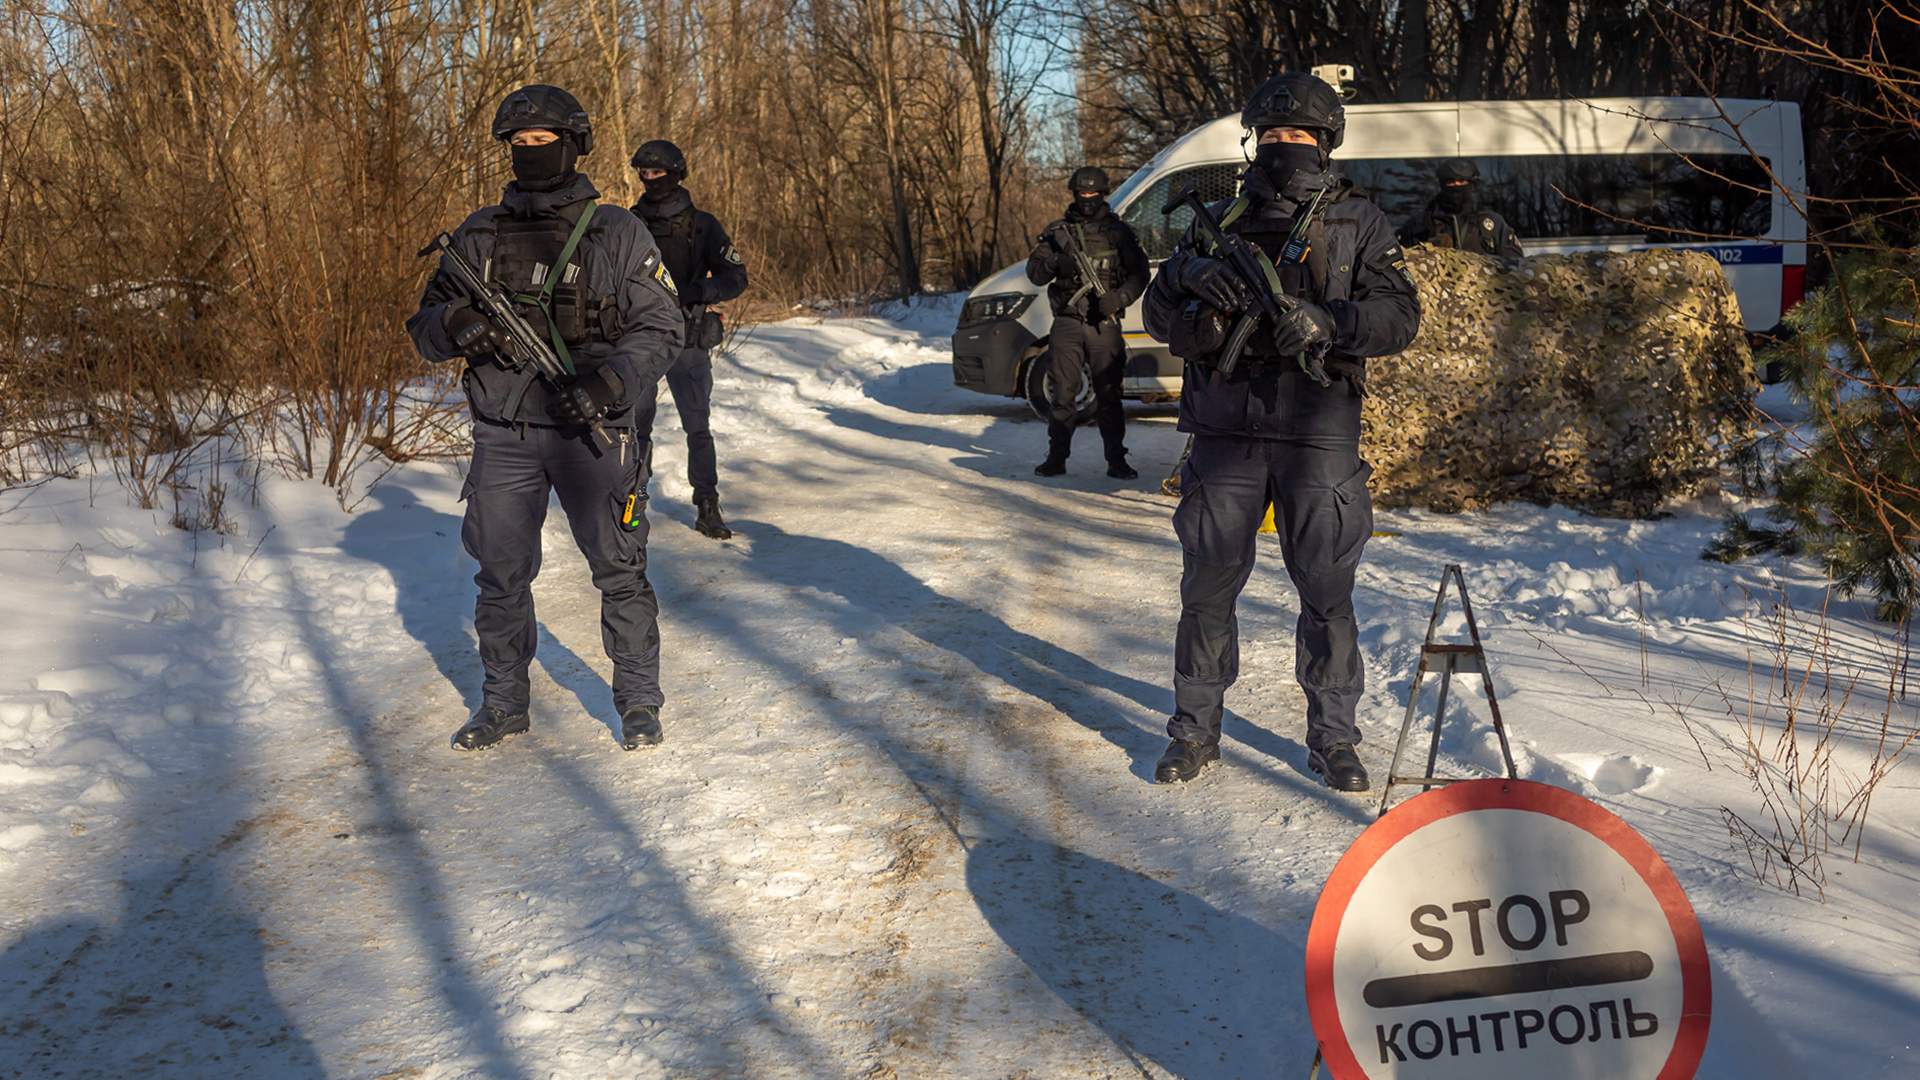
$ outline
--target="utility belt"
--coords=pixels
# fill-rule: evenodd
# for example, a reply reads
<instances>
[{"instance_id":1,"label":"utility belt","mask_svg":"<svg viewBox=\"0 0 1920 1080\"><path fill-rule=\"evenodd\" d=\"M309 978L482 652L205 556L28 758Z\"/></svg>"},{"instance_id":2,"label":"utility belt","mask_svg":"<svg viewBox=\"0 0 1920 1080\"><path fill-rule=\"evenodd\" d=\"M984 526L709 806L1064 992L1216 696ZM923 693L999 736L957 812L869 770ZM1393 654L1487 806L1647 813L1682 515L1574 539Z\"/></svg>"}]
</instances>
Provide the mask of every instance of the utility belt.
<instances>
[{"instance_id":1,"label":"utility belt","mask_svg":"<svg viewBox=\"0 0 1920 1080\"><path fill-rule=\"evenodd\" d=\"M1297 356L1287 356L1247 354L1242 357L1239 370L1247 371L1249 379L1272 373L1280 380L1311 380L1306 371L1301 368ZM1353 397L1367 397L1365 365L1357 360L1329 357L1322 362L1327 374L1335 379L1344 381ZM1209 368L1213 367L1210 357L1199 361Z\"/></svg>"}]
</instances>

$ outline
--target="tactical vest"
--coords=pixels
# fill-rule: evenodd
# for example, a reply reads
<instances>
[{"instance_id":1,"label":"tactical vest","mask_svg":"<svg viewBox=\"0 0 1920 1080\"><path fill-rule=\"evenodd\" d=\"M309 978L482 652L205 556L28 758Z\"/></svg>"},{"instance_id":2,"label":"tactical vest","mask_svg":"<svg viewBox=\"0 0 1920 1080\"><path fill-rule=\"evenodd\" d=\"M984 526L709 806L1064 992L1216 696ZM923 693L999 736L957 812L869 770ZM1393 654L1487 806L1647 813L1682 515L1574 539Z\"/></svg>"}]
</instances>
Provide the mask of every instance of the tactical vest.
<instances>
[{"instance_id":1,"label":"tactical vest","mask_svg":"<svg viewBox=\"0 0 1920 1080\"><path fill-rule=\"evenodd\" d=\"M1236 230L1235 224L1242 221L1251 203L1242 196L1230 203L1220 220L1221 228L1248 239L1262 255L1262 269L1266 272L1269 288L1276 293L1324 302L1328 276L1323 220L1317 218L1309 225L1306 237L1307 245L1302 260L1290 263L1282 260L1282 250L1293 228L1293 219L1253 219Z\"/></svg>"},{"instance_id":2,"label":"tactical vest","mask_svg":"<svg viewBox=\"0 0 1920 1080\"><path fill-rule=\"evenodd\" d=\"M1113 241L1111 231L1104 227L1087 228L1086 223L1069 222L1067 227L1075 245L1086 254L1099 276L1098 288L1103 292L1117 288L1122 283L1124 271L1121 265L1118 246ZM1076 288L1085 283L1078 280L1080 276L1076 262L1067 262L1066 269Z\"/></svg>"},{"instance_id":3,"label":"tactical vest","mask_svg":"<svg viewBox=\"0 0 1920 1080\"><path fill-rule=\"evenodd\" d=\"M690 206L684 211L666 218L643 217L660 251L662 259L674 281L682 286L705 279L704 267L696 266L699 246L696 242L697 209Z\"/></svg>"},{"instance_id":4,"label":"tactical vest","mask_svg":"<svg viewBox=\"0 0 1920 1080\"><path fill-rule=\"evenodd\" d=\"M518 310L534 330L552 342L564 361L571 363L569 352L595 338L609 340L604 323L613 306L613 298L592 293L587 285L591 278L586 264L589 246L583 242L590 231L594 205L591 200L580 207L577 217L547 215L531 218L503 216L497 220L495 244L483 272L511 295Z\"/></svg>"},{"instance_id":5,"label":"tactical vest","mask_svg":"<svg viewBox=\"0 0 1920 1080\"><path fill-rule=\"evenodd\" d=\"M1456 215L1437 212L1431 215L1429 227L1430 241L1434 246L1464 250L1481 254L1494 255L1499 254L1498 227L1494 218L1484 211L1475 210Z\"/></svg>"}]
</instances>

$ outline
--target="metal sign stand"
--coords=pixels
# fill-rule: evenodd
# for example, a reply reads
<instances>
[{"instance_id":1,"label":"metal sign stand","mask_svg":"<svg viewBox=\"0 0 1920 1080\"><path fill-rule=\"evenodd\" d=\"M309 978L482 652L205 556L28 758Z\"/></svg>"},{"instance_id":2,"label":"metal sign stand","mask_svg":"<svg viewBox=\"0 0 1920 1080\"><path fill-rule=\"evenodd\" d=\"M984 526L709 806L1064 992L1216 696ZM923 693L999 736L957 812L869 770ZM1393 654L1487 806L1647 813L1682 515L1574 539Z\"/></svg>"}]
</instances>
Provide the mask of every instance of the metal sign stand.
<instances>
[{"instance_id":1,"label":"metal sign stand","mask_svg":"<svg viewBox=\"0 0 1920 1080\"><path fill-rule=\"evenodd\" d=\"M1425 790L1467 778L1447 778L1434 775L1451 680L1456 673L1480 675L1509 779L1519 779L1493 685L1490 670L1459 564L1448 564L1444 569L1417 670L1408 693L1407 710L1387 775L1378 814L1385 815L1395 786L1416 785ZM1423 680L1431 672L1437 672L1440 679L1425 773L1418 776L1399 775L1400 764L1414 720ZM1435 640L1445 610L1449 581L1456 585L1462 609L1471 641L1464 643L1443 643Z\"/></svg>"},{"instance_id":2,"label":"metal sign stand","mask_svg":"<svg viewBox=\"0 0 1920 1080\"><path fill-rule=\"evenodd\" d=\"M1489 666L1459 563L1445 566L1418 665L1408 693L1407 708L1383 790L1378 816L1385 815L1395 786L1419 786L1423 791L1470 778L1435 776L1443 720L1453 677L1456 673L1480 675L1509 779L1518 779L1517 770L1491 678ZM1399 768L1416 715L1421 688L1428 673L1437 673L1440 680L1425 771L1421 776L1400 776ZM1450 582L1456 587L1469 634L1469 642L1453 643L1435 641L1443 617ZM1324 1064L1323 1048L1317 1045L1308 1080L1317 1080Z\"/></svg>"}]
</instances>

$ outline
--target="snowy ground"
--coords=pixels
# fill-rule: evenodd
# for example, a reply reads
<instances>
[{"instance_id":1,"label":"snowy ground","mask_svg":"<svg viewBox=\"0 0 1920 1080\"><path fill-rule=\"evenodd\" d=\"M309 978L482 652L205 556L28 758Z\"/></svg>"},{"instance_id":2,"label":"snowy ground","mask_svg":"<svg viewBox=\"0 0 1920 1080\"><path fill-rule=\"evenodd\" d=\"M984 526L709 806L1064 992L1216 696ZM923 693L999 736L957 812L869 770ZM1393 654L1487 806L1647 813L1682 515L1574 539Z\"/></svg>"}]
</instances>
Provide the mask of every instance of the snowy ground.
<instances>
[{"instance_id":1,"label":"snowy ground","mask_svg":"<svg viewBox=\"0 0 1920 1080\"><path fill-rule=\"evenodd\" d=\"M593 591L557 510L548 523L533 733L487 755L448 750L478 686L454 469L416 466L392 475L350 516L316 486L267 482L230 535L181 533L101 480L53 483L0 512L0 1076L1303 1076L1313 1052L1298 974L1316 891L1373 806L1319 789L1305 772L1290 636L1295 606L1270 539L1241 609L1248 648L1221 766L1183 789L1147 783L1162 738L1180 556L1156 484L1181 445L1165 410L1136 411L1130 435L1141 482L1105 480L1090 430L1067 478L1041 483L1029 473L1045 436L1022 405L954 391L944 348L951 307L894 320L797 321L762 328L717 365L720 449L736 540L716 545L692 533L676 427L662 433L650 565L663 605L668 744L645 754L616 749ZM1639 524L1519 506L1476 516L1382 513L1358 593L1371 673L1363 757L1382 772L1441 565L1466 564L1525 774L1592 795L1639 828L1678 871L1704 924L1715 967L1715 1018L1703 1077L1920 1075L1920 782L1911 763L1880 786L1859 864L1829 854L1825 902L1757 883L1719 808L1759 815L1723 689L1741 711L1766 681L1766 595L1779 583L1802 612L1820 608L1819 579L1805 565L1707 565L1695 556L1716 525L1706 510ZM1836 784L1865 771L1887 677L1861 604L1836 604L1833 636L1848 665L1869 670L1834 737ZM1446 747L1458 764L1495 761L1479 708L1450 714Z\"/></svg>"}]
</instances>

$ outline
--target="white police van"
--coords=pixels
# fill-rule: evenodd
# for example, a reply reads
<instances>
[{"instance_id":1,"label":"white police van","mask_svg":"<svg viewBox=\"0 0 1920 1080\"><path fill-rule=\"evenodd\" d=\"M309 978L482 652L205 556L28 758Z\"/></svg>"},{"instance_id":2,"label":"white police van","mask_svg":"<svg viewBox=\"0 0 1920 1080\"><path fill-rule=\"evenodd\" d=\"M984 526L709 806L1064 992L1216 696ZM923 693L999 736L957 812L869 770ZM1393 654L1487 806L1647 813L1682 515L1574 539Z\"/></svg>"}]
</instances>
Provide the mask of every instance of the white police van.
<instances>
[{"instance_id":1,"label":"white police van","mask_svg":"<svg viewBox=\"0 0 1920 1080\"><path fill-rule=\"evenodd\" d=\"M1695 98L1620 98L1549 101L1372 104L1348 106L1347 136L1334 161L1403 231L1421 221L1437 185L1433 171L1445 158L1470 157L1480 171L1480 205L1503 213L1530 254L1675 248L1705 250L1719 261L1736 293L1748 331L1769 332L1802 296L1807 257L1805 221L1778 187L1804 193L1806 181L1799 107L1792 102ZM1044 353L1052 317L1042 289L1027 281L1024 261L987 277L969 294L953 338L954 384L988 394L1026 397L1040 415L1047 415ZM1208 200L1230 197L1247 159L1237 114L1208 123L1164 148L1115 190L1109 202L1134 229L1153 264L1165 259L1190 222L1191 210L1161 213L1171 193L1190 183ZM1162 398L1179 394L1182 365L1142 330L1142 304L1133 305L1122 324L1129 353L1123 391L1131 398ZM1083 381L1084 409L1091 411L1091 394Z\"/></svg>"}]
</instances>

